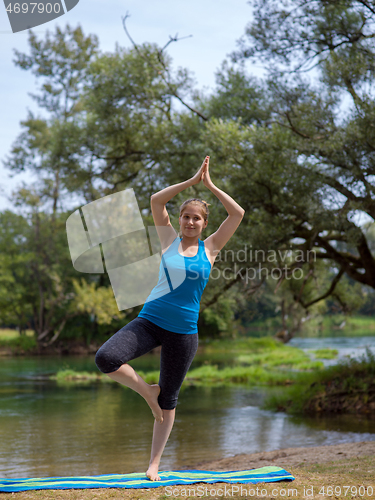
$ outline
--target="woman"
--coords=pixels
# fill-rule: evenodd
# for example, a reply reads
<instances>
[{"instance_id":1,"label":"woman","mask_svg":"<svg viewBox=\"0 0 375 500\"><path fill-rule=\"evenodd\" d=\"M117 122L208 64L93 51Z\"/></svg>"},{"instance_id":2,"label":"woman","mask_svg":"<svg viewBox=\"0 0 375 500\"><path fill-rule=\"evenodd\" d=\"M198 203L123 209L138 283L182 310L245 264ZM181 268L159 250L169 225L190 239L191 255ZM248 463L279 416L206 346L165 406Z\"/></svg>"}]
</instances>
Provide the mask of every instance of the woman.
<instances>
[{"instance_id":1,"label":"woman","mask_svg":"<svg viewBox=\"0 0 375 500\"><path fill-rule=\"evenodd\" d=\"M100 370L114 380L134 390L144 398L150 407L155 418L150 462L146 475L150 480L160 480L158 473L159 463L174 422L178 395L184 379L198 348L198 333L197 326L200 298L217 255L234 233L242 220L245 211L228 195L213 184L209 174L209 157L207 156L198 172L189 180L166 188L151 196L151 207L154 221L162 246L162 263L160 267L159 282L150 294L138 316L115 334L97 351L95 362ZM178 237L170 222L165 205L174 196L188 187L201 182L221 201L229 214L217 231L203 241L199 237L208 224L208 208L206 202L196 199L190 199L181 204L179 221L181 238ZM148 385L127 362L148 352L159 345L162 345L159 384ZM184 272L184 280L178 281L182 268ZM173 284L173 274L177 279Z\"/></svg>"}]
</instances>

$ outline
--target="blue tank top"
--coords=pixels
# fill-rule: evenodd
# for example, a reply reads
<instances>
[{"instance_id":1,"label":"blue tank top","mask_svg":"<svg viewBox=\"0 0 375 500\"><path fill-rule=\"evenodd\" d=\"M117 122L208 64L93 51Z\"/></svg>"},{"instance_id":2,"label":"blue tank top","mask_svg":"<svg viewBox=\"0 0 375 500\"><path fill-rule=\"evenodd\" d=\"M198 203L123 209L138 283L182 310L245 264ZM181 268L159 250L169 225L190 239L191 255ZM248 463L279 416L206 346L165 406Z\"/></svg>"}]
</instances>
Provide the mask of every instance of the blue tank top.
<instances>
[{"instance_id":1,"label":"blue tank top","mask_svg":"<svg viewBox=\"0 0 375 500\"><path fill-rule=\"evenodd\" d=\"M198 239L199 246L197 254L192 257L185 257L177 251L182 238L176 237L166 252L162 253L162 259L160 263L158 283L151 292L138 316L144 318L169 331L185 334L193 334L198 332L197 323L199 315L200 302L203 291L208 281L211 270L211 264L205 251L204 241Z\"/></svg>"}]
</instances>

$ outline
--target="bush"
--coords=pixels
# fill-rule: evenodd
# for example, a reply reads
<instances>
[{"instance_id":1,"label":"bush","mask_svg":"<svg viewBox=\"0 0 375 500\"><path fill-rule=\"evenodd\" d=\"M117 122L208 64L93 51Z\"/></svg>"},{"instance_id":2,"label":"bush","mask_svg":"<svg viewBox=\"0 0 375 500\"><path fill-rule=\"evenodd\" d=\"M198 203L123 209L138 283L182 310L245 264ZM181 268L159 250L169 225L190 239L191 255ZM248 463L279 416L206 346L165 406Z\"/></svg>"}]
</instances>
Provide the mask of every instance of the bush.
<instances>
[{"instance_id":1,"label":"bush","mask_svg":"<svg viewBox=\"0 0 375 500\"><path fill-rule=\"evenodd\" d=\"M342 361L335 365L313 373L304 375L298 374L296 385L278 394L274 395L265 402L265 408L296 414L333 413L370 413L375 412L375 356L370 349L366 348L366 354L359 359L352 358Z\"/></svg>"}]
</instances>

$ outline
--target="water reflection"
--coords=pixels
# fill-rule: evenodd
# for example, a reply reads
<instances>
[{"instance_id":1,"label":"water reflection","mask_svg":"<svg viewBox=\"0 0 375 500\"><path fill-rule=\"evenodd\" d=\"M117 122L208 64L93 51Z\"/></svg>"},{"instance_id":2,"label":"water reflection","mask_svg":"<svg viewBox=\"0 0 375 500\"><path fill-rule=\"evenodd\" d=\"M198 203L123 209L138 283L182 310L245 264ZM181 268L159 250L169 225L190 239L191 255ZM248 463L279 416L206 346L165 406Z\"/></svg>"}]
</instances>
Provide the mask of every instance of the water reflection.
<instances>
[{"instance_id":1,"label":"water reflection","mask_svg":"<svg viewBox=\"0 0 375 500\"><path fill-rule=\"evenodd\" d=\"M46 379L46 374L56 372L56 364L66 364L78 370L93 370L93 359L2 359L0 367L0 477L35 477L75 475L89 475L146 471L149 459L153 422L152 414L143 399L137 394L116 384L94 383L82 386L60 386ZM314 419L310 418L299 419L259 409L266 391L243 387L183 387L177 408L175 424L160 467L164 470L194 465L199 462L231 456L241 453L251 453L296 446L309 446L375 439L375 424L372 420L344 417ZM158 358L154 357L141 362L157 369Z\"/></svg>"}]
</instances>

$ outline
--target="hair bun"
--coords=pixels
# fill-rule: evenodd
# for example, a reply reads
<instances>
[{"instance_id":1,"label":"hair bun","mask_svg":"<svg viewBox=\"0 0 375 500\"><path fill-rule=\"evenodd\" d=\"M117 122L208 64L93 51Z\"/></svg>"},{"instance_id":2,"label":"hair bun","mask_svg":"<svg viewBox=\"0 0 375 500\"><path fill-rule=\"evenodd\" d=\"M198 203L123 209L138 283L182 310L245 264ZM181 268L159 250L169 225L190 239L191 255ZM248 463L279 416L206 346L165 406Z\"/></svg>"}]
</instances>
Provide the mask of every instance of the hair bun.
<instances>
[{"instance_id":1,"label":"hair bun","mask_svg":"<svg viewBox=\"0 0 375 500\"><path fill-rule=\"evenodd\" d=\"M210 204L206 202L206 201L202 199L201 201L207 205L211 205Z\"/></svg>"}]
</instances>

